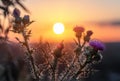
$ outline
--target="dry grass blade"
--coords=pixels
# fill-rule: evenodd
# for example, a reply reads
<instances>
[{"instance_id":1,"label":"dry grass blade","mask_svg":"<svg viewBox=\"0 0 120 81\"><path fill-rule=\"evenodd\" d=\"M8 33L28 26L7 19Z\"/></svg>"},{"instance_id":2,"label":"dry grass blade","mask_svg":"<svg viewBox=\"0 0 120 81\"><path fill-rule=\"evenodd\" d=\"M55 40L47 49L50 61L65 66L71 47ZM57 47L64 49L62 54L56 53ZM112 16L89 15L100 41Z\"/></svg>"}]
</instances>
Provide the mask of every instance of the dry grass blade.
<instances>
[{"instance_id":1,"label":"dry grass blade","mask_svg":"<svg viewBox=\"0 0 120 81\"><path fill-rule=\"evenodd\" d=\"M11 26L10 26L5 30L4 34L7 35L8 35L8 34L10 30Z\"/></svg>"},{"instance_id":2,"label":"dry grass blade","mask_svg":"<svg viewBox=\"0 0 120 81\"><path fill-rule=\"evenodd\" d=\"M0 23L0 28L1 32L3 32L3 28L1 24Z\"/></svg>"},{"instance_id":3,"label":"dry grass blade","mask_svg":"<svg viewBox=\"0 0 120 81\"><path fill-rule=\"evenodd\" d=\"M31 34L31 30L30 31L29 29L28 34Z\"/></svg>"},{"instance_id":4,"label":"dry grass blade","mask_svg":"<svg viewBox=\"0 0 120 81\"><path fill-rule=\"evenodd\" d=\"M9 13L8 7L6 7L0 6L0 10L1 8L3 10L3 14L5 18Z\"/></svg>"},{"instance_id":5,"label":"dry grass blade","mask_svg":"<svg viewBox=\"0 0 120 81\"><path fill-rule=\"evenodd\" d=\"M21 7L22 7L22 9L29 13L31 12L19 1L21 0L15 0L17 4Z\"/></svg>"},{"instance_id":6,"label":"dry grass blade","mask_svg":"<svg viewBox=\"0 0 120 81\"><path fill-rule=\"evenodd\" d=\"M1 0L2 3L6 6L10 6L10 5L14 6L13 0Z\"/></svg>"},{"instance_id":7,"label":"dry grass blade","mask_svg":"<svg viewBox=\"0 0 120 81\"><path fill-rule=\"evenodd\" d=\"M77 41L74 39L73 39L76 45L78 45Z\"/></svg>"},{"instance_id":8,"label":"dry grass blade","mask_svg":"<svg viewBox=\"0 0 120 81\"><path fill-rule=\"evenodd\" d=\"M5 10L5 7L1 6L0 5L0 9Z\"/></svg>"},{"instance_id":9,"label":"dry grass blade","mask_svg":"<svg viewBox=\"0 0 120 81\"><path fill-rule=\"evenodd\" d=\"M34 22L36 21L32 21L28 23L27 26L28 26Z\"/></svg>"}]
</instances>

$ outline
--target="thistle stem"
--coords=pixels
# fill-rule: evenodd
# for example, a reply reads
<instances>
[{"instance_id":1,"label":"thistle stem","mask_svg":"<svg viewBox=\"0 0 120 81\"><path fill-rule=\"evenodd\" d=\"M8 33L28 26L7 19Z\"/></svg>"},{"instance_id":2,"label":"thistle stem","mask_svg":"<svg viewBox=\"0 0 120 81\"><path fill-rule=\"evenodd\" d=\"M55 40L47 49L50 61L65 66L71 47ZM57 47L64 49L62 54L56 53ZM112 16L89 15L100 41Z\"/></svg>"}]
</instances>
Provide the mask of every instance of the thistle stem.
<instances>
[{"instance_id":1,"label":"thistle stem","mask_svg":"<svg viewBox=\"0 0 120 81\"><path fill-rule=\"evenodd\" d=\"M77 37L78 41L78 46L82 47L81 46L80 41L80 37Z\"/></svg>"},{"instance_id":2,"label":"thistle stem","mask_svg":"<svg viewBox=\"0 0 120 81\"><path fill-rule=\"evenodd\" d=\"M52 80L52 81L56 81L56 71L58 60L59 59L55 57L53 67Z\"/></svg>"},{"instance_id":3,"label":"thistle stem","mask_svg":"<svg viewBox=\"0 0 120 81\"><path fill-rule=\"evenodd\" d=\"M35 64L33 59L31 51L29 46L28 41L26 37L25 30L24 32L23 30L22 35L24 39L25 45L28 53L27 54L29 58L31 68L33 71L34 78L35 80L39 80L39 77L36 72L37 72L35 68Z\"/></svg>"},{"instance_id":4,"label":"thistle stem","mask_svg":"<svg viewBox=\"0 0 120 81\"><path fill-rule=\"evenodd\" d=\"M70 70L74 64L76 60L76 56L74 56L73 60L70 66L67 70L65 74L60 81L64 81L64 80L70 71Z\"/></svg>"},{"instance_id":5,"label":"thistle stem","mask_svg":"<svg viewBox=\"0 0 120 81\"><path fill-rule=\"evenodd\" d=\"M70 81L72 81L76 80L76 79L82 71L87 64L87 60L79 69L77 72L78 73L74 73L76 74L72 77Z\"/></svg>"}]
</instances>

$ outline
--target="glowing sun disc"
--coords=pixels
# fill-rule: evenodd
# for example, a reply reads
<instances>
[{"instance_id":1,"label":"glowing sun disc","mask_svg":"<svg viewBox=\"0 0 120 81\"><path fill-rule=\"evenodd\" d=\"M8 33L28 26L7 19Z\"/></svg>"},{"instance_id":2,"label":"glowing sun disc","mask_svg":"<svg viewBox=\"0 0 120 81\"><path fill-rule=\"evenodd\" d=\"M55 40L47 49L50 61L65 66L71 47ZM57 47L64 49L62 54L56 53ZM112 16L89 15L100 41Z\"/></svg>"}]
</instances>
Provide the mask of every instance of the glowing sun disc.
<instances>
[{"instance_id":1,"label":"glowing sun disc","mask_svg":"<svg viewBox=\"0 0 120 81\"><path fill-rule=\"evenodd\" d=\"M61 23L55 23L53 27L53 29L54 33L58 34L62 34L64 31L64 25Z\"/></svg>"}]
</instances>

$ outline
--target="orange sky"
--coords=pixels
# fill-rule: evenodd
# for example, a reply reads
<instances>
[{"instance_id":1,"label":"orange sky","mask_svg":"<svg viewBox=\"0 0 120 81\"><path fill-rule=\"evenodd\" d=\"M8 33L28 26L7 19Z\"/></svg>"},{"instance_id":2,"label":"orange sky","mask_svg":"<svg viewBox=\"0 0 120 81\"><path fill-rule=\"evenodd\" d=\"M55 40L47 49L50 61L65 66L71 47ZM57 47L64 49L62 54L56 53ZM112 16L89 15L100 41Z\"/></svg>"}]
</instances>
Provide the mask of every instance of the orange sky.
<instances>
[{"instance_id":1,"label":"orange sky","mask_svg":"<svg viewBox=\"0 0 120 81\"><path fill-rule=\"evenodd\" d=\"M74 26L79 25L85 27L86 30L93 30L94 33L92 38L96 38L106 42L120 41L120 35L119 37L120 31L120 26L118 27L109 27L111 26L105 27L107 26L103 27L97 26L93 24L88 24L85 22L97 21L101 21L115 19L120 19L120 5L117 3L120 3L120 1L118 0L99 0L101 1L95 0L26 0L25 4L31 12L31 19L37 21L31 25L30 28L30 30L31 28L33 33L31 39L33 41L40 40L38 39L42 36L43 39L48 40L52 40L56 41L63 40L73 40L74 36L74 32L72 31ZM60 22L64 24L65 26L65 32L61 35L57 35L53 32L52 28L55 22ZM22 12L22 17L23 15L28 13ZM10 38L13 39L14 37ZM13 34L12 35L13 37Z\"/></svg>"}]
</instances>

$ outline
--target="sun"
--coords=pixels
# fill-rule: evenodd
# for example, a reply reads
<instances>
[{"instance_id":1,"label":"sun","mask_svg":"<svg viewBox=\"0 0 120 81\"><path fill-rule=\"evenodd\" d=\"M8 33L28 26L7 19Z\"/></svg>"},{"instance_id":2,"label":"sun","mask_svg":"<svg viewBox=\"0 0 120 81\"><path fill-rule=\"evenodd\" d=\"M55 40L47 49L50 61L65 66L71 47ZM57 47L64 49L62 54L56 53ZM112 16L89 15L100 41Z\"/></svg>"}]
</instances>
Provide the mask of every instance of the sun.
<instances>
[{"instance_id":1,"label":"sun","mask_svg":"<svg viewBox=\"0 0 120 81\"><path fill-rule=\"evenodd\" d=\"M55 34L62 34L64 31L64 25L61 23L55 23L53 27L53 30Z\"/></svg>"}]
</instances>

